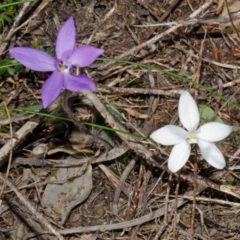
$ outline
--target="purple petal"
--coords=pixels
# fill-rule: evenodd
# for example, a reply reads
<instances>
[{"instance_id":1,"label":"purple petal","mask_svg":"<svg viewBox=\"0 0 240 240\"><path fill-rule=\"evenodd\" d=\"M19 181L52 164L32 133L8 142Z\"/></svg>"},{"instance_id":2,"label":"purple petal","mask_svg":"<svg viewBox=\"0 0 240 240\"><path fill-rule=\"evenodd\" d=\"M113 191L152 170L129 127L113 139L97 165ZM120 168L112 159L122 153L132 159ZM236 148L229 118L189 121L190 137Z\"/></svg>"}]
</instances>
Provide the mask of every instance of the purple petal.
<instances>
[{"instance_id":1,"label":"purple petal","mask_svg":"<svg viewBox=\"0 0 240 240\"><path fill-rule=\"evenodd\" d=\"M43 107L45 108L49 106L59 95L61 91L62 87L63 89L64 78L62 73L55 71L49 77L44 83L42 87L42 97Z\"/></svg>"},{"instance_id":2,"label":"purple petal","mask_svg":"<svg viewBox=\"0 0 240 240\"><path fill-rule=\"evenodd\" d=\"M73 18L74 17L70 17L63 25L60 29L58 33L56 44L56 55L58 59L65 61L69 56L73 50L75 45L76 39L76 31Z\"/></svg>"},{"instance_id":3,"label":"purple petal","mask_svg":"<svg viewBox=\"0 0 240 240\"><path fill-rule=\"evenodd\" d=\"M9 50L10 55L26 67L33 70L43 72L54 71L56 70L55 63L55 59L53 58L48 54L40 50L26 47L15 47Z\"/></svg>"},{"instance_id":4,"label":"purple petal","mask_svg":"<svg viewBox=\"0 0 240 240\"><path fill-rule=\"evenodd\" d=\"M68 60L72 65L75 65L80 67L84 67L88 66L93 63L96 59L98 57L102 54L103 54L104 50L102 49L91 46L85 45L86 46L81 46L74 50Z\"/></svg>"},{"instance_id":5,"label":"purple petal","mask_svg":"<svg viewBox=\"0 0 240 240\"><path fill-rule=\"evenodd\" d=\"M84 90L88 90L95 91L96 89L96 87L92 80L87 76L85 75L81 75L75 76L68 74L64 74L64 87L69 90L74 92Z\"/></svg>"}]
</instances>

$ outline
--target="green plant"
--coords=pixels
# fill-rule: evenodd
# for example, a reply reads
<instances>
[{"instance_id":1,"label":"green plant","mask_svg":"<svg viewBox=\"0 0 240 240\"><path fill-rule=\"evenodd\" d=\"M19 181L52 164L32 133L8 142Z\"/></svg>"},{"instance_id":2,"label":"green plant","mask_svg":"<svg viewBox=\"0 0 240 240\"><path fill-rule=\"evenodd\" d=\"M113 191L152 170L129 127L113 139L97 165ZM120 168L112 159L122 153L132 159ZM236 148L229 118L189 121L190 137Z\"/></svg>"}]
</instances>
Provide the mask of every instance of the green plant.
<instances>
[{"instance_id":1,"label":"green plant","mask_svg":"<svg viewBox=\"0 0 240 240\"><path fill-rule=\"evenodd\" d=\"M12 23L12 21L16 11L16 6L11 4L17 1L11 0L7 0L9 1L6 1L2 3L0 3L0 29L4 26L5 22L10 23Z\"/></svg>"},{"instance_id":2,"label":"green plant","mask_svg":"<svg viewBox=\"0 0 240 240\"><path fill-rule=\"evenodd\" d=\"M9 58L5 58L7 59L0 60L0 76L6 74L13 75L17 72L20 71L20 70L22 67L17 61Z\"/></svg>"}]
</instances>

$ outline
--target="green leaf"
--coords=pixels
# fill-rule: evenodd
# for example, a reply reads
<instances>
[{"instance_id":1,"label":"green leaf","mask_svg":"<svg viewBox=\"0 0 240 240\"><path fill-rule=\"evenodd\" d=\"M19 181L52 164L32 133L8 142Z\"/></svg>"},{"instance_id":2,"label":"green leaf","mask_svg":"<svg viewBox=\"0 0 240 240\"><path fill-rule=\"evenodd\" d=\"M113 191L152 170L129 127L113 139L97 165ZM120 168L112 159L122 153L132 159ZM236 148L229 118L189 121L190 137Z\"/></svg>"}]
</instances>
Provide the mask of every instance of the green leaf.
<instances>
[{"instance_id":1,"label":"green leaf","mask_svg":"<svg viewBox=\"0 0 240 240\"><path fill-rule=\"evenodd\" d=\"M103 130L100 132L100 136L106 141L113 147L115 147L115 144L111 137L109 135L107 131Z\"/></svg>"},{"instance_id":2,"label":"green leaf","mask_svg":"<svg viewBox=\"0 0 240 240\"><path fill-rule=\"evenodd\" d=\"M24 107L24 111L37 112L38 112L42 109L42 105L31 105L33 106L29 106L25 108Z\"/></svg>"},{"instance_id":3,"label":"green leaf","mask_svg":"<svg viewBox=\"0 0 240 240\"><path fill-rule=\"evenodd\" d=\"M14 69L12 68L7 68L7 70L8 74L13 76L14 74Z\"/></svg>"},{"instance_id":4,"label":"green leaf","mask_svg":"<svg viewBox=\"0 0 240 240\"><path fill-rule=\"evenodd\" d=\"M3 17L6 22L11 23L12 23L12 20L9 16L5 15Z\"/></svg>"},{"instance_id":5,"label":"green leaf","mask_svg":"<svg viewBox=\"0 0 240 240\"><path fill-rule=\"evenodd\" d=\"M239 145L240 143L240 141L237 133L236 135L236 132L233 132L233 137L237 145Z\"/></svg>"},{"instance_id":6,"label":"green leaf","mask_svg":"<svg viewBox=\"0 0 240 240\"><path fill-rule=\"evenodd\" d=\"M200 117L202 121L207 122L211 121L213 117L215 114L214 110L206 105L202 104L199 104L199 107ZM222 119L218 116L216 116L215 121L217 122L224 123Z\"/></svg>"},{"instance_id":7,"label":"green leaf","mask_svg":"<svg viewBox=\"0 0 240 240\"><path fill-rule=\"evenodd\" d=\"M116 104L112 101L112 102L107 103L106 106L107 110L120 122L124 121L123 120L121 115L118 109L117 108Z\"/></svg>"},{"instance_id":8,"label":"green leaf","mask_svg":"<svg viewBox=\"0 0 240 240\"><path fill-rule=\"evenodd\" d=\"M57 176L54 170L50 169L50 173L52 177L53 176L56 180L57 178Z\"/></svg>"}]
</instances>

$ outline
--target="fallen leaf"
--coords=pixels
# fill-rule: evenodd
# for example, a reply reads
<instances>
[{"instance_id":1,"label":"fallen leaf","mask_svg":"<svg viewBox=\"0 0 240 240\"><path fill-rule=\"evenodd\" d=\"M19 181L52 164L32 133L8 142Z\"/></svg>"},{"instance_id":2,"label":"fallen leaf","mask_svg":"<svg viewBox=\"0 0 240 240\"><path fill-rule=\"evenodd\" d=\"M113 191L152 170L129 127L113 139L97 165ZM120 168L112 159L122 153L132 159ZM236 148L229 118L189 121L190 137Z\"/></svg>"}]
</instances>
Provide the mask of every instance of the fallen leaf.
<instances>
[{"instance_id":1,"label":"fallen leaf","mask_svg":"<svg viewBox=\"0 0 240 240\"><path fill-rule=\"evenodd\" d=\"M240 19L235 19L237 20L233 20L233 25L234 23L235 29L233 26L231 21L225 23L221 23L219 26L219 28L223 33L230 34L232 37L237 38L238 38L238 34L240 35ZM224 17L228 16L229 15L228 11L229 10L230 13L235 12L236 12L240 11L240 1L238 0L226 0L228 4L228 5L227 7L225 3L224 5L221 16ZM236 30L238 33L237 35ZM228 7L228 9L226 8Z\"/></svg>"},{"instance_id":2,"label":"fallen leaf","mask_svg":"<svg viewBox=\"0 0 240 240\"><path fill-rule=\"evenodd\" d=\"M144 119L148 118L148 115L147 114L143 114L133 109L123 109L126 111L132 116L137 118Z\"/></svg>"},{"instance_id":3,"label":"fallen leaf","mask_svg":"<svg viewBox=\"0 0 240 240\"><path fill-rule=\"evenodd\" d=\"M65 223L70 213L73 208L81 203L86 200L90 193L92 188L92 169L91 165L86 164L80 167L68 168L59 168L56 172L57 180L53 177L50 178L50 182L45 189L42 199L41 204L46 208L45 213L49 215L55 219L57 219L63 224Z\"/></svg>"}]
</instances>

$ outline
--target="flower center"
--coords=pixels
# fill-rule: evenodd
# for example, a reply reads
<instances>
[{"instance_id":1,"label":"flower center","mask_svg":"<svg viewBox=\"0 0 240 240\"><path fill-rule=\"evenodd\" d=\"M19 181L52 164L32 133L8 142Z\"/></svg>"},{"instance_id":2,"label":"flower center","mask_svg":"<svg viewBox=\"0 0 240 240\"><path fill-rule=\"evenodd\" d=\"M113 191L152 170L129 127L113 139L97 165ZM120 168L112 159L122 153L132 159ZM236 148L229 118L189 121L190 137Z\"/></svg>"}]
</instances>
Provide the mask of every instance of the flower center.
<instances>
[{"instance_id":1,"label":"flower center","mask_svg":"<svg viewBox=\"0 0 240 240\"><path fill-rule=\"evenodd\" d=\"M65 62L61 60L57 60L57 69L61 72L69 74L72 73L72 66L69 62Z\"/></svg>"},{"instance_id":2,"label":"flower center","mask_svg":"<svg viewBox=\"0 0 240 240\"><path fill-rule=\"evenodd\" d=\"M195 133L189 132L188 136L187 137L187 141L191 144L197 143L197 139Z\"/></svg>"}]
</instances>

